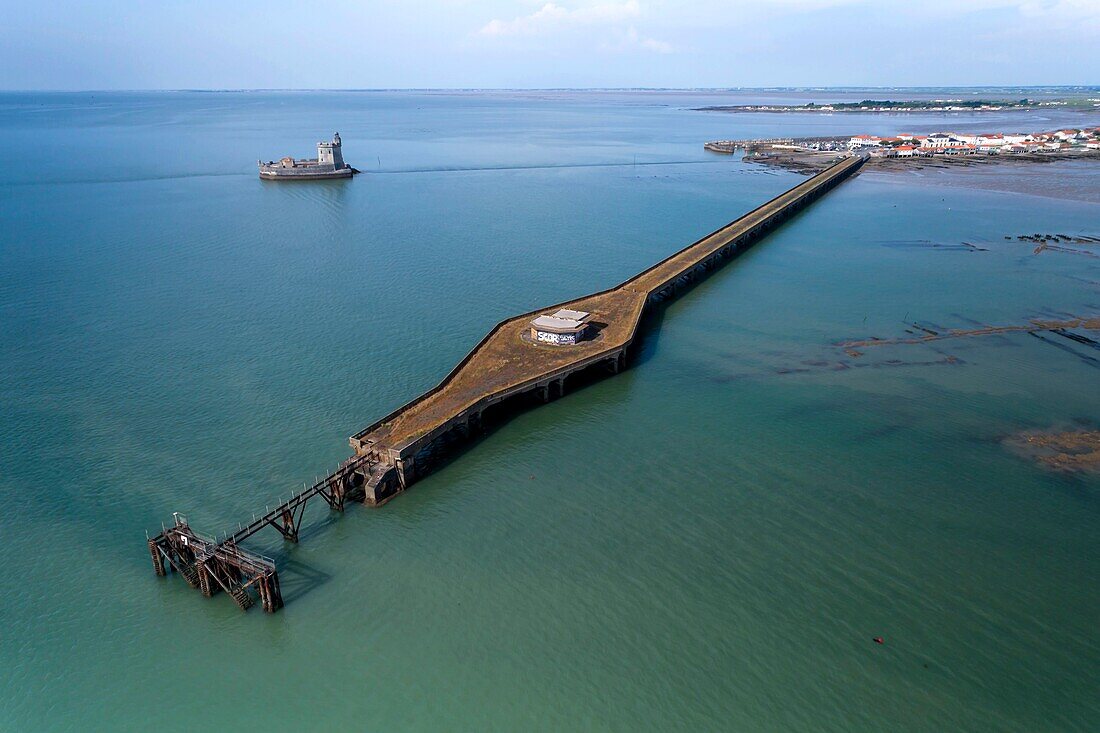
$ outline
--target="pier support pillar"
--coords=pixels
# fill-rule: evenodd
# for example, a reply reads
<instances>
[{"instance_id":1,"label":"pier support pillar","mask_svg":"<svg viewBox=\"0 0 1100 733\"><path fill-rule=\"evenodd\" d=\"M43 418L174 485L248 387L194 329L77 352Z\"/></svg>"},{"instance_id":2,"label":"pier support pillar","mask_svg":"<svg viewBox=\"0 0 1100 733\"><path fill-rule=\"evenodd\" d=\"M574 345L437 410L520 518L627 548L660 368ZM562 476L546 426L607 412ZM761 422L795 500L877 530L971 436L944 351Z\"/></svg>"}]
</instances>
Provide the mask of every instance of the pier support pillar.
<instances>
[{"instance_id":1,"label":"pier support pillar","mask_svg":"<svg viewBox=\"0 0 1100 733\"><path fill-rule=\"evenodd\" d=\"M565 379L563 375L561 378L547 382L547 395L550 400L557 400L557 398L565 395Z\"/></svg>"},{"instance_id":2,"label":"pier support pillar","mask_svg":"<svg viewBox=\"0 0 1100 733\"><path fill-rule=\"evenodd\" d=\"M155 573L158 576L165 576L166 572L158 544L155 539L149 539L148 544Z\"/></svg>"},{"instance_id":3,"label":"pier support pillar","mask_svg":"<svg viewBox=\"0 0 1100 733\"><path fill-rule=\"evenodd\" d=\"M331 508L339 512L343 512L347 492L351 485L351 476L344 474L340 474L333 478L330 484L330 490L331 498L329 502Z\"/></svg>"},{"instance_id":4,"label":"pier support pillar","mask_svg":"<svg viewBox=\"0 0 1100 733\"><path fill-rule=\"evenodd\" d=\"M210 573L204 562L196 562L195 568L198 574L199 588L203 596L210 597L214 594L210 581Z\"/></svg>"},{"instance_id":5,"label":"pier support pillar","mask_svg":"<svg viewBox=\"0 0 1100 733\"><path fill-rule=\"evenodd\" d=\"M281 594L281 589L277 572L273 572L266 580L268 581L268 595L269 599L268 606L264 608L266 612L273 613L284 606Z\"/></svg>"},{"instance_id":6,"label":"pier support pillar","mask_svg":"<svg viewBox=\"0 0 1100 733\"><path fill-rule=\"evenodd\" d=\"M270 585L268 577L263 577L256 584L262 607L264 611L270 613L274 611L272 605Z\"/></svg>"},{"instance_id":7,"label":"pier support pillar","mask_svg":"<svg viewBox=\"0 0 1100 733\"><path fill-rule=\"evenodd\" d=\"M416 467L415 458L410 457L405 459L398 459L396 463L398 482L401 490L405 490L415 479Z\"/></svg>"},{"instance_id":8,"label":"pier support pillar","mask_svg":"<svg viewBox=\"0 0 1100 733\"><path fill-rule=\"evenodd\" d=\"M298 541L298 523L294 514L288 509L284 509L280 517L281 525L275 525L277 529L281 532L286 540L297 543Z\"/></svg>"}]
</instances>

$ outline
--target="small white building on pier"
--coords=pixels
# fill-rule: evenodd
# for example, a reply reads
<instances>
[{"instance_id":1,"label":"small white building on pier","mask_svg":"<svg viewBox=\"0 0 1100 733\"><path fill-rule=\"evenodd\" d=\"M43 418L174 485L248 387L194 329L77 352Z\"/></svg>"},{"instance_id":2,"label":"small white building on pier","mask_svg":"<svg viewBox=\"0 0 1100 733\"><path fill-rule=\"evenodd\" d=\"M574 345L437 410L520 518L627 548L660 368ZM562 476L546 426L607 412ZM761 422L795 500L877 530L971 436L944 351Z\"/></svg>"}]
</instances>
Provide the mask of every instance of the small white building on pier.
<instances>
[{"instance_id":1,"label":"small white building on pier","mask_svg":"<svg viewBox=\"0 0 1100 733\"><path fill-rule=\"evenodd\" d=\"M584 339L588 331L588 321L591 315L586 312L567 309L561 309L551 315L542 315L534 319L531 323L530 335L533 341L555 345L573 345Z\"/></svg>"}]
</instances>

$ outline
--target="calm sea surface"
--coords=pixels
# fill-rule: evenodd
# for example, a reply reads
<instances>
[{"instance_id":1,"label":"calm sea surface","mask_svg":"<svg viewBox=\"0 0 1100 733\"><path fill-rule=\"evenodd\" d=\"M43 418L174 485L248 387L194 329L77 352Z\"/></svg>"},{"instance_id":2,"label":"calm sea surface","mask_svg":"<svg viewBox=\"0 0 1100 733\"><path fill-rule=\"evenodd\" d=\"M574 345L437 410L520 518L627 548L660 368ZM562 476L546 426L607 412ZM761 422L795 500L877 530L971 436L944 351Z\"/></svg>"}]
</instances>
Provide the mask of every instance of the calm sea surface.
<instances>
[{"instance_id":1,"label":"calm sea surface","mask_svg":"<svg viewBox=\"0 0 1100 733\"><path fill-rule=\"evenodd\" d=\"M1040 232L1100 234L1096 197L1098 170L1057 164L1029 170L1024 194L959 185L943 173L914 176L867 173L849 181L664 311L626 372L515 418L381 510L353 507L336 521L317 508L299 547L258 536L253 547L279 558L287 607L278 614L242 613L224 596L205 600L178 577L154 578L144 537L181 510L199 530L223 532L348 456L346 437L436 382L497 319L612 285L802 180L701 150L706 139L943 129L1044 129L1100 122L1095 114L1022 112L997 116L733 115L690 111L705 104L775 101L768 93L157 93L0 95L0 683L0 731L133 730L393 730L1088 731L1100 721L1100 479L1049 473L1003 447L1008 434L1100 422L1100 352L1067 340L1023 335L877 348L853 358L834 344L847 338L906 336L906 320L949 329L1100 311L1100 259L1004 240L1005 235ZM347 160L366 172L352 181L273 185L256 179L255 159L312 154L313 141L340 130Z\"/></svg>"}]
</instances>

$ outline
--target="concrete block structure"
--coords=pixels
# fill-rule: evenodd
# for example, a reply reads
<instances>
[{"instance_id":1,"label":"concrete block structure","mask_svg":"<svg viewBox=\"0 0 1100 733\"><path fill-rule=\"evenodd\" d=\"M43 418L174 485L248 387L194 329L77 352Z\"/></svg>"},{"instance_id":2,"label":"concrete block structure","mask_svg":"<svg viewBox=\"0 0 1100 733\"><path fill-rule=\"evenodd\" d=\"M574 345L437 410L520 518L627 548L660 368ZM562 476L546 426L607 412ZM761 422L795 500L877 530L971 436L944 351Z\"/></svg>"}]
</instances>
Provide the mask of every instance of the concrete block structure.
<instances>
[{"instance_id":1,"label":"concrete block structure","mask_svg":"<svg viewBox=\"0 0 1100 733\"><path fill-rule=\"evenodd\" d=\"M585 338L589 329L587 321L591 317L588 312L566 309L560 309L551 315L542 315L534 319L531 323L530 335L533 341L555 345L574 345Z\"/></svg>"}]
</instances>

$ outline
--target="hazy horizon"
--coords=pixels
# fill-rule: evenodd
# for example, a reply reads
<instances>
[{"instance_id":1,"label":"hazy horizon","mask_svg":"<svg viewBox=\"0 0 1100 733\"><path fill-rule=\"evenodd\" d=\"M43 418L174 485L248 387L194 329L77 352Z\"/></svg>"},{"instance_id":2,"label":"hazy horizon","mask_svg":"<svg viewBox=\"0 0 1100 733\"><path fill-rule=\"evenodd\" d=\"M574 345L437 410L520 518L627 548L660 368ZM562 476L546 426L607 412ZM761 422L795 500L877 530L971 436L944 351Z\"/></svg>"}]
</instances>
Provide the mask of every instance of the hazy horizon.
<instances>
[{"instance_id":1,"label":"hazy horizon","mask_svg":"<svg viewBox=\"0 0 1100 733\"><path fill-rule=\"evenodd\" d=\"M327 90L406 90L895 88L1085 86L1100 79L1100 4L1091 0L978 0L965 4L931 0L916 8L873 0L674 1L651 0L437 0L411 5L337 0L307 9L291 2L240 2L229 12L208 0L169 6L125 0L109 4L48 1L33 5L0 0L6 22L0 29L0 89L8 91Z\"/></svg>"},{"instance_id":2,"label":"hazy horizon","mask_svg":"<svg viewBox=\"0 0 1100 733\"><path fill-rule=\"evenodd\" d=\"M611 92L615 91L712 92L735 91L830 91L840 92L881 91L932 92L999 91L1008 92L1024 90L1049 91L1100 91L1100 84L964 85L922 86L891 85L836 85L711 86L612 86L484 87L274 87L110 88L32 89L0 88L0 93L75 93L178 92L216 93L231 92L488 92Z\"/></svg>"}]
</instances>

